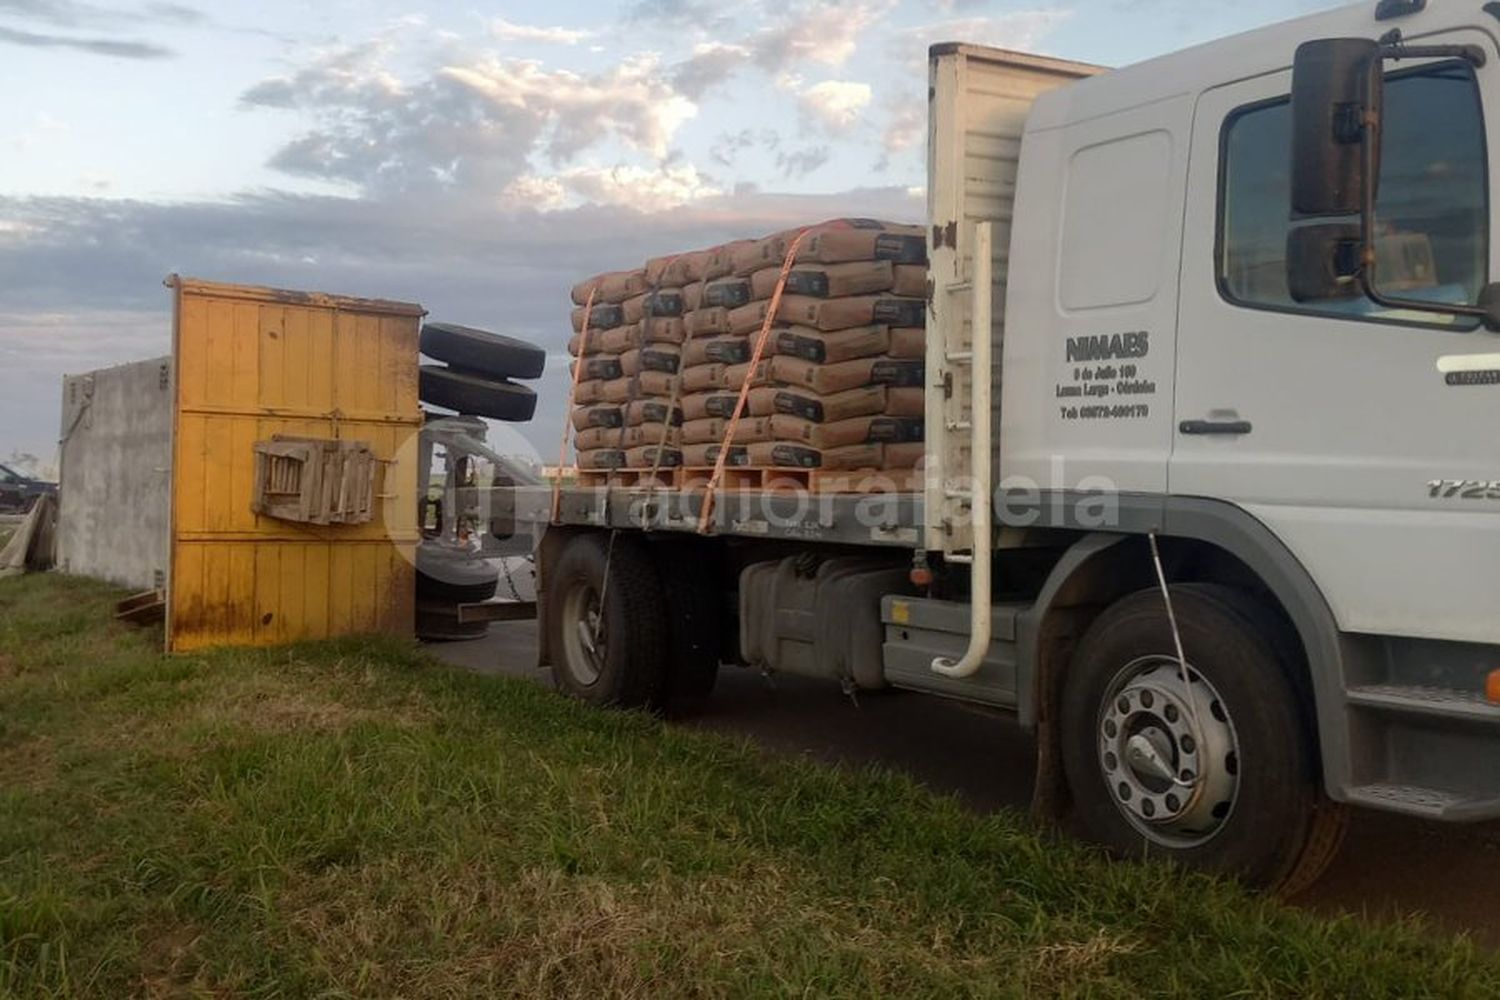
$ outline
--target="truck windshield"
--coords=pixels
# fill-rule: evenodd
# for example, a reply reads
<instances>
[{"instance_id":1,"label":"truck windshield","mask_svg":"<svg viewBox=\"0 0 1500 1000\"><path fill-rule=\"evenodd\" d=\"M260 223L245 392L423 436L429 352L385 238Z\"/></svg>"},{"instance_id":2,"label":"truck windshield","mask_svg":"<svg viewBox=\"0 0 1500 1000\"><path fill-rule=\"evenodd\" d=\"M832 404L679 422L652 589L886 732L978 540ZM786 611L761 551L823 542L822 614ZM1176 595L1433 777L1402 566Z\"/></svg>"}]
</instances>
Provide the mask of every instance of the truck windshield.
<instances>
[{"instance_id":1,"label":"truck windshield","mask_svg":"<svg viewBox=\"0 0 1500 1000\"><path fill-rule=\"evenodd\" d=\"M1404 297L1457 304L1475 302L1487 282L1488 246L1487 154L1479 91L1473 71L1467 64L1443 63L1388 76L1386 91L1385 133L1378 203L1377 276L1381 290ZM1221 186L1220 281L1226 296L1242 304L1297 311L1439 325L1469 321L1381 309L1364 297L1312 303L1295 303L1289 294L1286 270L1287 235L1298 223L1287 221L1290 202L1290 104L1286 99L1235 111L1225 125Z\"/></svg>"}]
</instances>

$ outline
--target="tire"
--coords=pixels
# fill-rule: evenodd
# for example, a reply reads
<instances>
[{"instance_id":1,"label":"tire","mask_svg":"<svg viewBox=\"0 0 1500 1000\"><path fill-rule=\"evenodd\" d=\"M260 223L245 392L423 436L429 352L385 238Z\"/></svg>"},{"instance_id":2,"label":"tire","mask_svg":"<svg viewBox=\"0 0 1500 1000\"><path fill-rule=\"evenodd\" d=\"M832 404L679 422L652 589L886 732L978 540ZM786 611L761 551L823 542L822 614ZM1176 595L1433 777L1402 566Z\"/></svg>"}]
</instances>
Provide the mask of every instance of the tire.
<instances>
[{"instance_id":1,"label":"tire","mask_svg":"<svg viewBox=\"0 0 1500 1000\"><path fill-rule=\"evenodd\" d=\"M420 347L422 353L457 369L492 378L537 379L544 373L546 352L536 345L514 338L454 324L428 323L421 330Z\"/></svg>"},{"instance_id":2,"label":"tire","mask_svg":"<svg viewBox=\"0 0 1500 1000\"><path fill-rule=\"evenodd\" d=\"M422 402L470 415L511 422L527 422L534 416L537 404L536 394L528 387L509 382L435 366L422 366L419 375L419 394Z\"/></svg>"},{"instance_id":3,"label":"tire","mask_svg":"<svg viewBox=\"0 0 1500 1000\"><path fill-rule=\"evenodd\" d=\"M416 593L418 598L453 605L472 603L481 603L493 599L498 591L498 578L485 584L475 584L471 585L457 584L427 575L419 571L416 580Z\"/></svg>"},{"instance_id":4,"label":"tire","mask_svg":"<svg viewBox=\"0 0 1500 1000\"><path fill-rule=\"evenodd\" d=\"M665 698L668 704L679 706L703 700L712 694L723 658L724 612L724 591L717 550L703 545L660 543L653 550L668 565L661 576L667 604L671 646Z\"/></svg>"},{"instance_id":5,"label":"tire","mask_svg":"<svg viewBox=\"0 0 1500 1000\"><path fill-rule=\"evenodd\" d=\"M616 533L612 548L608 534L585 534L567 541L548 580L546 606L548 636L558 688L585 702L604 707L657 709L664 701L671 645L662 586L642 541Z\"/></svg>"},{"instance_id":6,"label":"tire","mask_svg":"<svg viewBox=\"0 0 1500 1000\"><path fill-rule=\"evenodd\" d=\"M1213 585L1175 585L1171 592L1185 655L1192 673L1192 689L1184 689L1165 606L1158 589L1137 592L1107 609L1084 635L1064 680L1060 718L1063 762L1081 831L1119 857L1161 859L1233 877L1254 888L1278 889L1294 878L1306 884L1309 868L1327 864L1337 846L1319 783L1316 746L1308 714L1299 693L1279 619L1242 592Z\"/></svg>"}]
</instances>

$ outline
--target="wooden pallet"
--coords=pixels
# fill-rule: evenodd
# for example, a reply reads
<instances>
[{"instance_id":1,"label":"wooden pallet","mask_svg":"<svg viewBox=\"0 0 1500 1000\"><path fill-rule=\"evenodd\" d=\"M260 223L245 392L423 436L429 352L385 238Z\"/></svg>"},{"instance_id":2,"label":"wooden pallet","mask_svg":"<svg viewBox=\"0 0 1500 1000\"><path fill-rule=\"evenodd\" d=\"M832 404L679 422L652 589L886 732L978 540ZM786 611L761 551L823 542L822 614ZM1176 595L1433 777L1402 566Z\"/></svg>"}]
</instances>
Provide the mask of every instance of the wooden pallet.
<instances>
[{"instance_id":1,"label":"wooden pallet","mask_svg":"<svg viewBox=\"0 0 1500 1000\"><path fill-rule=\"evenodd\" d=\"M673 490L678 488L678 475L682 470L665 468L653 473L652 469L586 470L576 470L574 483L580 488L641 489L653 488L663 490Z\"/></svg>"},{"instance_id":2,"label":"wooden pallet","mask_svg":"<svg viewBox=\"0 0 1500 1000\"><path fill-rule=\"evenodd\" d=\"M924 476L920 470L832 470L779 467L754 467L732 466L725 469L720 481L720 491L724 493L743 492L838 494L871 495L920 492L924 487ZM650 469L598 470L578 470L576 482L579 487L642 490L652 489L693 493L705 491L714 471L711 466L659 470L655 475Z\"/></svg>"}]
</instances>

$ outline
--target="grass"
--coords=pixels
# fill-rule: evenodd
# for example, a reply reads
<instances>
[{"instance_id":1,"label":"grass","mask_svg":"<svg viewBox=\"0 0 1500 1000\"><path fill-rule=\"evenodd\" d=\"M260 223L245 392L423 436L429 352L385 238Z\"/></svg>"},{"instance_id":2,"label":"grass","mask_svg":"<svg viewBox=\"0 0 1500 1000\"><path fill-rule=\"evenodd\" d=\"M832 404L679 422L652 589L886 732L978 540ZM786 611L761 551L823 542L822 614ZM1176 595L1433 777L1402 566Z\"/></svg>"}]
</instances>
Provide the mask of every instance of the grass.
<instances>
[{"instance_id":1,"label":"grass","mask_svg":"<svg viewBox=\"0 0 1500 1000\"><path fill-rule=\"evenodd\" d=\"M671 727L644 716L591 711L535 686L450 671L401 642L357 641L163 659L152 635L114 627L107 611L118 594L95 584L52 576L0 581L0 995L549 996L1490 996L1500 994L1500 965L1468 942L1429 935L1421 927L1323 920L1246 896L1231 886L1154 867L1107 863L1081 847L1041 839L1014 816L979 817L901 777L770 758L743 744Z\"/></svg>"}]
</instances>

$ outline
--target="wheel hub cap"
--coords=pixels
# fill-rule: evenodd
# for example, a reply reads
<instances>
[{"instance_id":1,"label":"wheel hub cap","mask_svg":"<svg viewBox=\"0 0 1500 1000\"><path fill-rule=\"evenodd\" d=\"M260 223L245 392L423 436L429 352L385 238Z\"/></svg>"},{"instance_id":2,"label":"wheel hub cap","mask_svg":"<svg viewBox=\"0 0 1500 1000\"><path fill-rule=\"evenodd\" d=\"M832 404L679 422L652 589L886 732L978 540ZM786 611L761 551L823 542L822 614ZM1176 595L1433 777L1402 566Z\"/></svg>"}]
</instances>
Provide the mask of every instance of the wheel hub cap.
<instances>
[{"instance_id":1,"label":"wheel hub cap","mask_svg":"<svg viewBox=\"0 0 1500 1000\"><path fill-rule=\"evenodd\" d=\"M1238 747L1233 725L1215 688L1191 668L1185 685L1179 665L1171 659L1153 658L1128 665L1117 676L1101 709L1098 736L1099 765L1115 804L1136 829L1155 842L1178 848L1203 843L1215 836L1233 809L1238 786Z\"/></svg>"}]
</instances>

